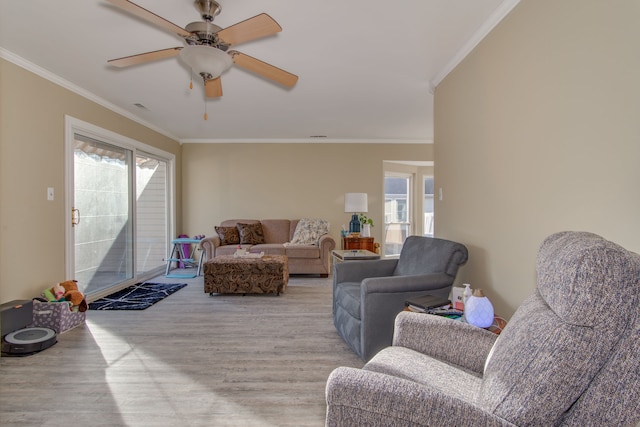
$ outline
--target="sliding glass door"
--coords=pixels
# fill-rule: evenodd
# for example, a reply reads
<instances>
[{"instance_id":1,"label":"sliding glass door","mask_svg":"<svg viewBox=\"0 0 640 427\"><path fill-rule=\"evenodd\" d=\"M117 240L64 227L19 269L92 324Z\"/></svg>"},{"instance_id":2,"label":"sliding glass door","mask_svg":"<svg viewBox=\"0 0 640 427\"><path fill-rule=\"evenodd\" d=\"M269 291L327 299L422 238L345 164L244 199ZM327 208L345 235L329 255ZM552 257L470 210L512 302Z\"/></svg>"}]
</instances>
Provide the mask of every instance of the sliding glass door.
<instances>
[{"instance_id":1,"label":"sliding glass door","mask_svg":"<svg viewBox=\"0 0 640 427\"><path fill-rule=\"evenodd\" d=\"M74 139L74 196L73 219L75 266L74 276L78 283L80 290L87 294L91 294L133 278L132 185L131 175L132 151L75 134Z\"/></svg>"},{"instance_id":2,"label":"sliding glass door","mask_svg":"<svg viewBox=\"0 0 640 427\"><path fill-rule=\"evenodd\" d=\"M166 258L169 225L168 218L169 207L168 166L167 161L144 153L139 152L136 156L136 243L136 273L140 275L152 270L165 267L164 259Z\"/></svg>"},{"instance_id":3,"label":"sliding glass door","mask_svg":"<svg viewBox=\"0 0 640 427\"><path fill-rule=\"evenodd\" d=\"M78 281L79 289L89 296L100 296L163 271L170 237L172 233L171 197L172 181L172 156L167 153L162 153L152 148L88 124L68 118L67 131L67 203L69 210L69 219L67 229L67 276Z\"/></svg>"}]
</instances>

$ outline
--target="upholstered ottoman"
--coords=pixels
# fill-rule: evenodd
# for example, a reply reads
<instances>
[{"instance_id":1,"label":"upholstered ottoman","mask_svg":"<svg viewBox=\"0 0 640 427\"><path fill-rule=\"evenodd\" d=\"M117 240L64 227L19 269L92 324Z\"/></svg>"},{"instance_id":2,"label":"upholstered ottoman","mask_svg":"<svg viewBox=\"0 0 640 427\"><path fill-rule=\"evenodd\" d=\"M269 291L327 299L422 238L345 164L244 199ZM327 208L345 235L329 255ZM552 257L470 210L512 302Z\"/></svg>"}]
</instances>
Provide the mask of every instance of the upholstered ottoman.
<instances>
[{"instance_id":1,"label":"upholstered ottoman","mask_svg":"<svg viewBox=\"0 0 640 427\"><path fill-rule=\"evenodd\" d=\"M255 293L274 293L278 295L285 290L289 276L287 256L279 255L266 255L259 258L224 256L219 256L204 263L204 292L209 294L218 293L240 293L244 294Z\"/></svg>"}]
</instances>

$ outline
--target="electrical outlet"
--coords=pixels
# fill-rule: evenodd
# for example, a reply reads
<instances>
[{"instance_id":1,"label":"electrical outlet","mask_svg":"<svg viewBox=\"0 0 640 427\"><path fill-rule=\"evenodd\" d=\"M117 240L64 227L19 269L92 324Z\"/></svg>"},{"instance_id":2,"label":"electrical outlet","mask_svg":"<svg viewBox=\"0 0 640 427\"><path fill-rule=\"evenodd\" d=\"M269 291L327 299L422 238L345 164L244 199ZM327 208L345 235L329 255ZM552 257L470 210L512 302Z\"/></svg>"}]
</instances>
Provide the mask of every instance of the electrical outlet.
<instances>
[{"instance_id":1,"label":"electrical outlet","mask_svg":"<svg viewBox=\"0 0 640 427\"><path fill-rule=\"evenodd\" d=\"M52 187L48 187L47 190L47 200L49 201L53 201L54 199L54 188Z\"/></svg>"}]
</instances>

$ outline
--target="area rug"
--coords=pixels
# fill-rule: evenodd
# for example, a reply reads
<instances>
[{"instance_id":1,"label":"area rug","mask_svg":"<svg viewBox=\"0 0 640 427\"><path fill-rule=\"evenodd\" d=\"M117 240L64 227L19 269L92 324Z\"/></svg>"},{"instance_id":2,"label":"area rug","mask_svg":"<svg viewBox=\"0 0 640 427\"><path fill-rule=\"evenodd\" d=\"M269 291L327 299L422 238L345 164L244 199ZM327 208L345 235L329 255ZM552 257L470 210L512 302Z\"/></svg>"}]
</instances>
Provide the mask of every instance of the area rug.
<instances>
[{"instance_id":1,"label":"area rug","mask_svg":"<svg viewBox=\"0 0 640 427\"><path fill-rule=\"evenodd\" d=\"M89 310L143 310L149 307L181 289L187 285L186 283L176 284L152 283L139 283L128 287L108 296L95 301L89 304Z\"/></svg>"}]
</instances>

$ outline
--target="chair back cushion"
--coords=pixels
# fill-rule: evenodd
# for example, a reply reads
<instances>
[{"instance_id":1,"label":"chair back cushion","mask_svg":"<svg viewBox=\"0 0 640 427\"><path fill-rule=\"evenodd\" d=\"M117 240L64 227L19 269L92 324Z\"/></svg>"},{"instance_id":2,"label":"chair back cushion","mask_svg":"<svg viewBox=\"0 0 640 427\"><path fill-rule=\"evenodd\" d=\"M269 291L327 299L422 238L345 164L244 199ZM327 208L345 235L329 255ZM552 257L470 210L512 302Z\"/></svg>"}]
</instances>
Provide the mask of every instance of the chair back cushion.
<instances>
[{"instance_id":1,"label":"chair back cushion","mask_svg":"<svg viewBox=\"0 0 640 427\"><path fill-rule=\"evenodd\" d=\"M393 276L402 276L428 274L447 274L452 277L456 276L459 266L466 262L468 255L467 248L462 244L443 239L419 236L409 236L405 241L401 251Z\"/></svg>"},{"instance_id":2,"label":"chair back cushion","mask_svg":"<svg viewBox=\"0 0 640 427\"><path fill-rule=\"evenodd\" d=\"M569 422L575 416L572 412L577 402L593 414L600 413L605 420L613 416L609 411L622 390L629 393L628 385L638 389L640 379L637 367L640 362L638 351L629 351L625 357L633 360L636 370L630 374L607 369L630 333L638 334L637 322L640 285L640 257L594 234L581 232L561 232L548 237L540 247L537 263L538 288L518 309L497 341L487 362L478 403L486 410L517 425L556 425ZM588 392L592 385L600 384L600 393ZM631 391L632 396L638 397L638 391Z\"/></svg>"}]
</instances>

